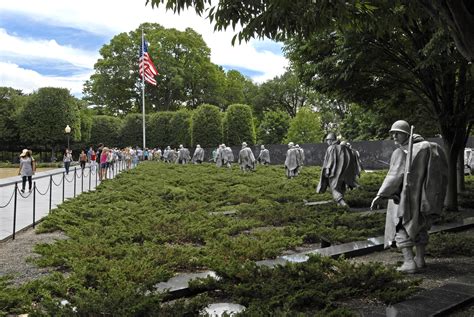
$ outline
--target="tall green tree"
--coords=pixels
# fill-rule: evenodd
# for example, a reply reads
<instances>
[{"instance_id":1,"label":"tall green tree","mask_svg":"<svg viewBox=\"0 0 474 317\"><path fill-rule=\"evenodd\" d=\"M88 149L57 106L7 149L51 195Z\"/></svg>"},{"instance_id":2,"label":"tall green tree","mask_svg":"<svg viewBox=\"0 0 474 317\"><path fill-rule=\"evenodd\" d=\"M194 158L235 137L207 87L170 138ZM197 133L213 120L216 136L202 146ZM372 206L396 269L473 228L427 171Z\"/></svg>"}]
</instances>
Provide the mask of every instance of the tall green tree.
<instances>
[{"instance_id":1,"label":"tall green tree","mask_svg":"<svg viewBox=\"0 0 474 317\"><path fill-rule=\"evenodd\" d=\"M17 90L9 87L0 87L0 142L2 145L3 149L9 148L13 149L17 145L21 145L21 140L19 136L18 117L27 98L22 94L21 90Z\"/></svg>"},{"instance_id":2,"label":"tall green tree","mask_svg":"<svg viewBox=\"0 0 474 317\"><path fill-rule=\"evenodd\" d=\"M308 108L301 108L296 115L290 122L290 124L286 138L285 143L291 142L298 143L318 143L322 142L325 133L323 131L319 113L315 112Z\"/></svg>"},{"instance_id":3,"label":"tall green tree","mask_svg":"<svg viewBox=\"0 0 474 317\"><path fill-rule=\"evenodd\" d=\"M192 109L204 102L214 101L216 94L222 91L224 71L210 62L210 50L199 34L189 28L183 32L175 29L167 29L158 24L146 23L131 32L118 34L107 44L102 47L100 51L101 57L94 66L95 72L86 83L84 89L85 99L103 108L105 113L122 115L131 112L139 112L141 108L141 83L138 73L138 58L141 42L141 30L144 30L149 46L149 52L160 74L156 76L157 86L146 85L145 93L146 97L146 113L168 110L175 110L184 105Z\"/></svg>"},{"instance_id":4,"label":"tall green tree","mask_svg":"<svg viewBox=\"0 0 474 317\"><path fill-rule=\"evenodd\" d=\"M257 36L278 40L283 40L297 36L304 37L335 23L342 26L356 26L357 22L352 18L362 13L379 14L380 10L385 10L387 4L393 8L413 3L413 1L406 0L386 1L290 1L268 0L261 1L245 0L239 1L239 5L235 5L235 0L147 0L146 4L151 3L152 7L165 4L167 8L179 12L192 6L199 15L206 13L209 20L215 24L215 29L221 30L240 25L240 32L234 36L233 40L249 40ZM446 30L455 42L458 49L467 61L474 60L474 11L474 3L470 0L421 0L414 2L420 9L422 15L431 14L437 27ZM409 18L415 20L420 16L416 13Z\"/></svg>"},{"instance_id":5,"label":"tall green tree","mask_svg":"<svg viewBox=\"0 0 474 317\"><path fill-rule=\"evenodd\" d=\"M223 137L223 128L221 112L217 106L207 104L203 104L196 109L193 113L192 118L192 145L200 144L202 148L203 147L216 147L217 145L222 143Z\"/></svg>"},{"instance_id":6,"label":"tall green tree","mask_svg":"<svg viewBox=\"0 0 474 317\"><path fill-rule=\"evenodd\" d=\"M258 128L257 137L257 142L263 144L281 144L287 134L289 126L290 120L290 116L286 112L279 110L275 111L269 111L265 112L262 120Z\"/></svg>"},{"instance_id":7,"label":"tall green tree","mask_svg":"<svg viewBox=\"0 0 474 317\"><path fill-rule=\"evenodd\" d=\"M233 105L229 106L226 112L226 125L225 123L226 130L225 134L227 138L225 141L229 146L240 145L243 141L250 145L251 144L255 144L256 141L255 130L253 122L252 110L250 106L246 105L238 104Z\"/></svg>"},{"instance_id":8,"label":"tall green tree","mask_svg":"<svg viewBox=\"0 0 474 317\"><path fill-rule=\"evenodd\" d=\"M45 87L31 94L20 116L19 124L20 134L20 139L30 145L41 145L52 150L54 154L54 149L58 146L67 147L67 137L64 130L68 124L71 128L71 141L80 141L81 137L81 127L79 105L78 100L70 94L69 90L61 88Z\"/></svg>"},{"instance_id":9,"label":"tall green tree","mask_svg":"<svg viewBox=\"0 0 474 317\"><path fill-rule=\"evenodd\" d=\"M310 106L311 96L313 93L309 87L304 85L293 71L287 71L283 75L275 77L275 78L260 85L257 97L256 97L255 102L257 111L276 110L280 109L287 112L291 117L295 117L299 109L306 106Z\"/></svg>"}]
</instances>

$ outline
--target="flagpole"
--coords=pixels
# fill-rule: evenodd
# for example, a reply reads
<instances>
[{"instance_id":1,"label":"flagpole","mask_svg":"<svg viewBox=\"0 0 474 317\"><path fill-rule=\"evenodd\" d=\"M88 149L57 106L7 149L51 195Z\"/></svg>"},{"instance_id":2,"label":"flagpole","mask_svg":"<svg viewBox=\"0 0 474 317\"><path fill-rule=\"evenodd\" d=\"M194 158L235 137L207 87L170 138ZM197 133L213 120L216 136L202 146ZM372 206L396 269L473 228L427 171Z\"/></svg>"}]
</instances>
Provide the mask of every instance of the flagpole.
<instances>
[{"instance_id":1,"label":"flagpole","mask_svg":"<svg viewBox=\"0 0 474 317\"><path fill-rule=\"evenodd\" d=\"M146 63L142 62L142 116L143 144L143 150L145 150L146 146L146 138L145 119L145 73L144 69ZM142 49L142 59L144 59L144 36L143 27L142 29L142 43L141 41Z\"/></svg>"}]
</instances>

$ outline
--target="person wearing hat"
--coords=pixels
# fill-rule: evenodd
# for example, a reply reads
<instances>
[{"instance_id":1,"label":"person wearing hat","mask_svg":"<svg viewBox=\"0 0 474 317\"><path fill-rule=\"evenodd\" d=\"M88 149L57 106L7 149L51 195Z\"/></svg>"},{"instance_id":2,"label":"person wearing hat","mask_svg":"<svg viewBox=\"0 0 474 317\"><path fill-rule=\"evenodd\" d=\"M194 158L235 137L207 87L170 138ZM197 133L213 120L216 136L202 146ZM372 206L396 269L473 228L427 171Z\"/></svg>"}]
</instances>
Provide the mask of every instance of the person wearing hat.
<instances>
[{"instance_id":1,"label":"person wearing hat","mask_svg":"<svg viewBox=\"0 0 474 317\"><path fill-rule=\"evenodd\" d=\"M24 149L20 155L20 161L18 175L22 176L22 187L21 192L24 193L25 191L25 187L27 179L28 180L29 190L31 193L32 185L32 175L34 174L34 170L35 168L33 159L29 150L25 149Z\"/></svg>"},{"instance_id":2,"label":"person wearing hat","mask_svg":"<svg viewBox=\"0 0 474 317\"><path fill-rule=\"evenodd\" d=\"M316 193L324 193L328 187L330 189L334 200L338 205L346 207L348 206L344 199L344 195L347 188L352 189L358 187L357 178L357 174L355 158L351 150L347 147L339 143L334 132L329 132L325 139L328 145L325 155L323 165L321 171L320 180L316 189Z\"/></svg>"},{"instance_id":3,"label":"person wearing hat","mask_svg":"<svg viewBox=\"0 0 474 317\"><path fill-rule=\"evenodd\" d=\"M239 162L240 168L241 170L245 172L250 171L254 171L255 169L255 165L256 161L254 155L252 151L248 146L246 142L242 142L242 147L239 153L238 164Z\"/></svg>"},{"instance_id":4,"label":"person wearing hat","mask_svg":"<svg viewBox=\"0 0 474 317\"><path fill-rule=\"evenodd\" d=\"M447 187L447 173L448 169L446 156L442 147L435 143L426 141L420 135L412 134L412 130L407 122L403 120L398 120L391 126L390 133L397 147L392 154L390 162L390 168L378 192L371 205L372 210L384 200L388 200L385 230L385 249L395 245L401 249L404 259L403 265L396 270L407 273L413 273L425 267L425 248L428 242L428 232L435 217L440 215L442 211ZM414 257L413 247L417 249Z\"/></svg>"}]
</instances>

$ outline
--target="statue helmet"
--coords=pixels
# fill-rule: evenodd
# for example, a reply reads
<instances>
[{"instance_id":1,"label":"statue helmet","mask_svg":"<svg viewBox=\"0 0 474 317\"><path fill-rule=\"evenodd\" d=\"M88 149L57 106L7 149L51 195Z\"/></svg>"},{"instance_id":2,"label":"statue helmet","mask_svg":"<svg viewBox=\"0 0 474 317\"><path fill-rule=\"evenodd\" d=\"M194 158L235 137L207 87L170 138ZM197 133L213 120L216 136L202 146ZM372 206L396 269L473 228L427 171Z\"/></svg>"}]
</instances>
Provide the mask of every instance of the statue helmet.
<instances>
[{"instance_id":1,"label":"statue helmet","mask_svg":"<svg viewBox=\"0 0 474 317\"><path fill-rule=\"evenodd\" d=\"M198 148L200 148L200 145L198 144L195 146Z\"/></svg>"},{"instance_id":2,"label":"statue helmet","mask_svg":"<svg viewBox=\"0 0 474 317\"><path fill-rule=\"evenodd\" d=\"M266 148L265 147L264 145L261 145L261 148L262 150Z\"/></svg>"},{"instance_id":3,"label":"statue helmet","mask_svg":"<svg viewBox=\"0 0 474 317\"><path fill-rule=\"evenodd\" d=\"M242 144L243 147L246 147L247 145L246 141L245 143L244 141Z\"/></svg>"},{"instance_id":4,"label":"statue helmet","mask_svg":"<svg viewBox=\"0 0 474 317\"><path fill-rule=\"evenodd\" d=\"M326 137L325 140L335 140L337 139L336 136L334 132L329 132Z\"/></svg>"},{"instance_id":5,"label":"statue helmet","mask_svg":"<svg viewBox=\"0 0 474 317\"><path fill-rule=\"evenodd\" d=\"M289 147L293 147L294 145L294 143L293 142L289 142L288 145Z\"/></svg>"},{"instance_id":6,"label":"statue helmet","mask_svg":"<svg viewBox=\"0 0 474 317\"><path fill-rule=\"evenodd\" d=\"M390 130L390 133L395 132L401 132L410 135L410 128L409 123L403 120L399 120L395 122L394 122Z\"/></svg>"}]
</instances>

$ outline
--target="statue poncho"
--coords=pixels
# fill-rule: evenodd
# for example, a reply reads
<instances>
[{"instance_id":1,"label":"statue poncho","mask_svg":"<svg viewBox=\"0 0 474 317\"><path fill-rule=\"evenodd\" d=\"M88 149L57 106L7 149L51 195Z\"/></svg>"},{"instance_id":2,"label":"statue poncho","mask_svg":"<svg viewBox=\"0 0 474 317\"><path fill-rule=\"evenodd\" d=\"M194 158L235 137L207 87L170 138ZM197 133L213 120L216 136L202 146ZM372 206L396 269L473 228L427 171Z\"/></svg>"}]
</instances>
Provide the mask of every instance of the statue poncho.
<instances>
[{"instance_id":1,"label":"statue poncho","mask_svg":"<svg viewBox=\"0 0 474 317\"><path fill-rule=\"evenodd\" d=\"M431 224L430 219L434 215L438 215L442 212L447 185L447 161L443 150L438 144L426 141L420 136L414 135L413 153L409 177L409 190L403 185L406 159L407 155L407 145L398 148L392 153L389 170L383 183L377 195L389 199L387 208L385 232L385 247L388 248L392 243L395 237L397 224L401 223L405 229L410 239L415 243L420 230L428 230Z\"/></svg>"},{"instance_id":2,"label":"statue poncho","mask_svg":"<svg viewBox=\"0 0 474 317\"><path fill-rule=\"evenodd\" d=\"M324 193L328 187L330 187L333 197L336 202L343 200L343 196L347 187L354 188L358 186L357 180L358 170L356 159L352 151L346 146L334 143L334 144L330 145L326 151L321 173L320 180L316 190L317 193Z\"/></svg>"},{"instance_id":3,"label":"statue poncho","mask_svg":"<svg viewBox=\"0 0 474 317\"><path fill-rule=\"evenodd\" d=\"M240 150L239 155L238 162L240 166L241 170L245 171L254 170L255 168L255 163L256 161L253 153L249 147L245 147Z\"/></svg>"}]
</instances>

